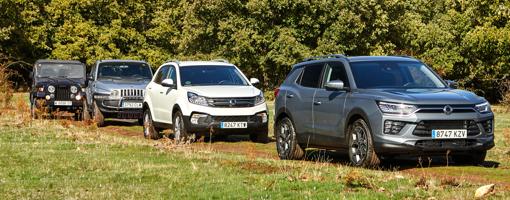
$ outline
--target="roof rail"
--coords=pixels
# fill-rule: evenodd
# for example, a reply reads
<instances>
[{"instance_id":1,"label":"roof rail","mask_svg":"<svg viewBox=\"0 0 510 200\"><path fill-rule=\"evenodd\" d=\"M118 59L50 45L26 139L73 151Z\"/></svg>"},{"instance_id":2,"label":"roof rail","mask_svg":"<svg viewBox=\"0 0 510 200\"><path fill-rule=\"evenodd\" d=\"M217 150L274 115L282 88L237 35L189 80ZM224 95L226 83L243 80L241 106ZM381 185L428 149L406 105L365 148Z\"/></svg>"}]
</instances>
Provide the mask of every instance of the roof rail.
<instances>
[{"instance_id":1,"label":"roof rail","mask_svg":"<svg viewBox=\"0 0 510 200\"><path fill-rule=\"evenodd\" d=\"M315 60L330 58L348 58L345 55L341 54L330 54L328 55L318 56L306 58L303 61L303 62Z\"/></svg>"},{"instance_id":2,"label":"roof rail","mask_svg":"<svg viewBox=\"0 0 510 200\"><path fill-rule=\"evenodd\" d=\"M174 62L178 64L180 64L180 61L176 59L172 59L168 60L164 63Z\"/></svg>"},{"instance_id":3,"label":"roof rail","mask_svg":"<svg viewBox=\"0 0 510 200\"><path fill-rule=\"evenodd\" d=\"M225 59L219 58L218 59L214 59L210 61L218 62L229 63L229 61Z\"/></svg>"},{"instance_id":4,"label":"roof rail","mask_svg":"<svg viewBox=\"0 0 510 200\"><path fill-rule=\"evenodd\" d=\"M417 59L415 57L407 55L396 55L394 56L401 57L410 58Z\"/></svg>"}]
</instances>

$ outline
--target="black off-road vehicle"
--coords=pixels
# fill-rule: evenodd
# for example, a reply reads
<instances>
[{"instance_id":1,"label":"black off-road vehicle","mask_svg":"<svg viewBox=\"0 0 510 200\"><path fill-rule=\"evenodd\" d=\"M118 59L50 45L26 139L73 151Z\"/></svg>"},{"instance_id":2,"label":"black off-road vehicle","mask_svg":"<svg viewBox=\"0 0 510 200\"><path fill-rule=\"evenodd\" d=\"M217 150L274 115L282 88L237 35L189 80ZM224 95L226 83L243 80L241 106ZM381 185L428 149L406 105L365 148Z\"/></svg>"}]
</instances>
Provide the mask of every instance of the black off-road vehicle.
<instances>
[{"instance_id":1,"label":"black off-road vehicle","mask_svg":"<svg viewBox=\"0 0 510 200\"><path fill-rule=\"evenodd\" d=\"M86 109L85 98L86 72L86 68L83 63L76 61L52 60L38 60L35 64L31 75L32 77L32 87L30 92L31 112L33 118L36 118L42 115L50 115L57 111L66 111L69 113L74 113L75 119L90 119L88 112L81 112Z\"/></svg>"}]
</instances>

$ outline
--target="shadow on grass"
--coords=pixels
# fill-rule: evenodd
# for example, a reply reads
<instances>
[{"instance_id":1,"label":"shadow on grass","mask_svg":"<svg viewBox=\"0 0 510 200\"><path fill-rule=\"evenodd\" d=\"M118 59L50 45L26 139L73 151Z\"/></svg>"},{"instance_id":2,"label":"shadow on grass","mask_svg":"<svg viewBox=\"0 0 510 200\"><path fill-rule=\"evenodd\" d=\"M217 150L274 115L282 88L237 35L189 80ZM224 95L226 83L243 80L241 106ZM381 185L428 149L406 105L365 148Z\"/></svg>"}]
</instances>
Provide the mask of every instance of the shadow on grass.
<instances>
[{"instance_id":1,"label":"shadow on grass","mask_svg":"<svg viewBox=\"0 0 510 200\"><path fill-rule=\"evenodd\" d=\"M435 167L458 166L472 166L474 165L456 163L450 158L447 159L446 156L432 156L428 157L410 156L397 156L399 157L385 158L381 158L381 164L376 168L382 170L390 170L397 171L416 168L431 168ZM319 150L321 149L307 149L305 153L305 161L318 162L327 162L335 164L344 165L350 165L349 157L346 152ZM486 161L478 165L478 167L493 168L498 168L500 163L495 161Z\"/></svg>"}]
</instances>

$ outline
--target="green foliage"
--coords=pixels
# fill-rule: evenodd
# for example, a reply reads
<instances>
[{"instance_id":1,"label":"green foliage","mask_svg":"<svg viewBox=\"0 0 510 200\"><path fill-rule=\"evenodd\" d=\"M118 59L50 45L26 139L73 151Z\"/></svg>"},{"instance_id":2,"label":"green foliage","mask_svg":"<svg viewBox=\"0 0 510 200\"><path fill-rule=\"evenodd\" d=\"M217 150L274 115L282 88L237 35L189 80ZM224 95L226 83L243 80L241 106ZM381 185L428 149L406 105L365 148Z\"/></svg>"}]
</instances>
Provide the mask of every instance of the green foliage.
<instances>
[{"instance_id":1,"label":"green foliage","mask_svg":"<svg viewBox=\"0 0 510 200\"><path fill-rule=\"evenodd\" d=\"M283 0L200 0L196 1L176 0L167 1L159 0L141 1L127 0L122 1L80 0L38 0L34 1L12 0L1 0L0 5L0 53L16 59L32 62L40 58L77 59L90 65L98 59L113 58L145 59L155 67L170 59L201 59L222 58L227 59L237 65L251 77L259 78L264 88L269 90L281 84L292 65L306 57L323 54L342 53L349 55L394 55L405 54L415 56L434 68L445 78L459 80L464 87L470 88L494 101L501 97L496 86L501 82L508 79L510 74L510 26L508 22L510 17L510 2L499 0L492 1L476 0L471 1L449 0L428 1L420 0L360 0L336 1L314 0L310 1L298 0L293 1Z\"/></svg>"}]
</instances>

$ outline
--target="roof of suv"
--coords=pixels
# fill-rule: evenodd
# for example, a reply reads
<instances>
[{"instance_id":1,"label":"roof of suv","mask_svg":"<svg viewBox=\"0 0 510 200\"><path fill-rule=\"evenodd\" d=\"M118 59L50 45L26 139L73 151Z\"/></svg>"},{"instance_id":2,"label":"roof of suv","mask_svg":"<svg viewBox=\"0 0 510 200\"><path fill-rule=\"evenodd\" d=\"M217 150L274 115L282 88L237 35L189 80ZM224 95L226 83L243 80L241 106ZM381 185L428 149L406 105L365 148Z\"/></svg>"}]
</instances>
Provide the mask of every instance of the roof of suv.
<instances>
[{"instance_id":1,"label":"roof of suv","mask_svg":"<svg viewBox=\"0 0 510 200\"><path fill-rule=\"evenodd\" d=\"M217 61L173 61L176 62L179 64L179 67L197 66L216 66L220 65L227 66L236 66L232 64L227 62Z\"/></svg>"},{"instance_id":2,"label":"roof of suv","mask_svg":"<svg viewBox=\"0 0 510 200\"><path fill-rule=\"evenodd\" d=\"M104 62L130 62L143 63L147 63L146 61L138 60L122 59L108 59L106 60L99 60L97 61L101 63Z\"/></svg>"},{"instance_id":3,"label":"roof of suv","mask_svg":"<svg viewBox=\"0 0 510 200\"><path fill-rule=\"evenodd\" d=\"M416 59L411 57L401 56L351 56L353 57L348 57L349 62L353 62L372 61L419 61Z\"/></svg>"},{"instance_id":4,"label":"roof of suv","mask_svg":"<svg viewBox=\"0 0 510 200\"><path fill-rule=\"evenodd\" d=\"M38 63L52 63L69 64L84 64L80 62L79 61L71 60L57 60L45 59L41 59L36 61L36 65Z\"/></svg>"}]
</instances>

